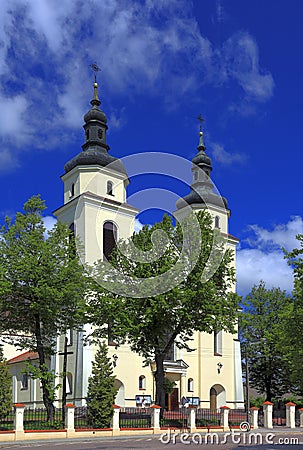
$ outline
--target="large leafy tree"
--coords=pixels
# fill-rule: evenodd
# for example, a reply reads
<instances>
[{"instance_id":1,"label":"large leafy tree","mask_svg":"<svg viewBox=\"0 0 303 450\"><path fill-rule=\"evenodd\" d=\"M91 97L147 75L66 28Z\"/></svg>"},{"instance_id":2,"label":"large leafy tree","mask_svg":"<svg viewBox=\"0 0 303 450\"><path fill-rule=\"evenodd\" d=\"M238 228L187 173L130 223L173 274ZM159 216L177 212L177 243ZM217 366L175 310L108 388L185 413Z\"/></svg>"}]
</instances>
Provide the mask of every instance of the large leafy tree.
<instances>
[{"instance_id":1,"label":"large leafy tree","mask_svg":"<svg viewBox=\"0 0 303 450\"><path fill-rule=\"evenodd\" d=\"M284 354L290 366L290 377L292 384L292 391L297 393L302 396L303 394L303 380L302 375L303 353L302 343L303 329L303 244L303 234L297 236L298 243L298 247L290 252L285 252L285 256L288 261L288 264L293 268L294 276L293 302L287 306L284 312L283 317L284 346L283 347Z\"/></svg>"},{"instance_id":2,"label":"large leafy tree","mask_svg":"<svg viewBox=\"0 0 303 450\"><path fill-rule=\"evenodd\" d=\"M96 428L108 428L110 425L110 420L113 414L113 405L117 390L114 385L115 380L115 376L113 376L113 370L112 363L107 353L107 347L103 342L99 347L96 353L95 359L92 365L92 374L89 379L87 396L88 412L88 418L90 425Z\"/></svg>"},{"instance_id":3,"label":"large leafy tree","mask_svg":"<svg viewBox=\"0 0 303 450\"><path fill-rule=\"evenodd\" d=\"M236 319L238 298L232 291L235 275L231 263L233 256L231 250L224 251L224 243L217 230L213 230L211 215L203 210L196 215L189 215L174 226L170 217L164 216L162 221L150 227L145 226L142 230L127 241L119 244L111 258L112 270L103 263L97 265L95 275L97 282L95 286L96 295L90 301L91 319L102 330L105 314L110 327L111 339L118 343L128 341L132 350L140 354L148 361L156 361L156 404L165 407L164 361L173 344L191 351L190 342L195 332L200 331L210 333L215 330L225 330L233 332Z\"/></svg>"},{"instance_id":4,"label":"large leafy tree","mask_svg":"<svg viewBox=\"0 0 303 450\"><path fill-rule=\"evenodd\" d=\"M292 298L283 291L278 288L266 289L265 283L262 280L258 285L253 287L251 292L245 299L242 304L243 310L240 316L240 335L243 348L243 354L247 352L249 367L249 377L250 385L258 390L261 394L265 393L267 401L272 401L273 398L278 398L287 392L290 387L290 376L289 365L286 360L284 351L285 335L285 314L293 303Z\"/></svg>"},{"instance_id":5,"label":"large leafy tree","mask_svg":"<svg viewBox=\"0 0 303 450\"><path fill-rule=\"evenodd\" d=\"M54 377L47 364L47 360L54 350L54 345L57 336L71 328L75 328L82 322L85 305L84 295L86 287L85 270L78 257L74 237L66 225L58 221L47 237L43 221L42 214L46 206L39 196L33 196L24 204L24 212L18 212L14 221L7 218L1 231L0 248L0 311L2 319L2 329L14 335L14 343L20 348L35 351L39 354L39 363L37 367L32 367L32 376L40 378L42 388L44 404L47 410L49 420L53 420L55 392ZM15 337L19 333L19 338Z\"/></svg>"}]
</instances>

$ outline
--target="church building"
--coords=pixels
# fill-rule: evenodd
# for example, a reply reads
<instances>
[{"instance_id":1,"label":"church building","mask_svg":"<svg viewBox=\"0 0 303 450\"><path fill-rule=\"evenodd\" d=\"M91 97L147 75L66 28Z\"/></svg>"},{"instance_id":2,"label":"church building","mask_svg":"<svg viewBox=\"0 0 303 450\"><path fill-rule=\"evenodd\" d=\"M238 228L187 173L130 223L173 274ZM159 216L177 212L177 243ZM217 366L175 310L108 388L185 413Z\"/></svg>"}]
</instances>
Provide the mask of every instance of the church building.
<instances>
[{"instance_id":1,"label":"church building","mask_svg":"<svg viewBox=\"0 0 303 450\"><path fill-rule=\"evenodd\" d=\"M130 237L134 231L135 218L139 211L127 202L127 186L129 182L126 170L121 160L110 155L107 140L107 117L100 107L101 103L98 96L98 85L95 79L93 97L90 110L84 115L84 143L80 152L64 165L64 173L61 178L64 186L64 202L54 213L58 220L65 222L80 240L83 245L82 257L86 263L91 264L100 259L108 257L116 240ZM174 392L167 399L167 406L172 409L177 408L183 396L191 404L202 407L215 409L225 405L231 408L240 408L244 406L241 365L240 343L237 335L219 331L212 334L196 332L191 345L195 350L190 353L183 349L173 348L164 363L166 377L175 384ZM228 227L230 213L226 200L214 192L210 177L212 169L211 158L207 155L203 139L203 133L201 128L197 155L192 160L193 180L190 193L177 201L175 217L182 217L189 205L195 212L206 208L213 217L213 224L226 238L228 247L232 249L235 256L238 240L229 234ZM108 352L112 362L118 391L115 402L120 406L148 405L154 402L155 396L154 364L145 365L142 357L131 351L127 345L117 346L108 339ZM86 324L81 331L70 330L68 334L67 383L67 401L78 406L85 405L88 383L96 350L95 346L84 341L85 336L89 335L92 329L91 325ZM9 362L13 378L13 401L32 406L43 406L39 381L28 379L22 371L26 360L38 358L35 353L27 352L12 358ZM63 363L62 352L64 344L64 336L57 340L57 352L49 362L51 368L58 374L62 371ZM58 375L58 382L62 383Z\"/></svg>"}]
</instances>

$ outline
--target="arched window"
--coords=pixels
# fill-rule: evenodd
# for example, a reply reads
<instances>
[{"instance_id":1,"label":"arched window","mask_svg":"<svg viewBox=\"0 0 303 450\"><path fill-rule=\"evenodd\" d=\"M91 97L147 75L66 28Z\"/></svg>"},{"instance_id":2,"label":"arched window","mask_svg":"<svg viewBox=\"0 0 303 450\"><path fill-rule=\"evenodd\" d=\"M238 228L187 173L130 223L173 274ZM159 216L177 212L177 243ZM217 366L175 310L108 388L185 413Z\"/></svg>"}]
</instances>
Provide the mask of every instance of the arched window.
<instances>
[{"instance_id":1,"label":"arched window","mask_svg":"<svg viewBox=\"0 0 303 450\"><path fill-rule=\"evenodd\" d=\"M70 196L73 197L75 193L75 187L74 183L72 183L70 191Z\"/></svg>"},{"instance_id":2,"label":"arched window","mask_svg":"<svg viewBox=\"0 0 303 450\"><path fill-rule=\"evenodd\" d=\"M144 375L140 375L139 378L139 389L144 390L142 389L146 389L146 377Z\"/></svg>"},{"instance_id":3,"label":"arched window","mask_svg":"<svg viewBox=\"0 0 303 450\"><path fill-rule=\"evenodd\" d=\"M89 140L89 129L87 129L86 132L86 140Z\"/></svg>"},{"instance_id":4,"label":"arched window","mask_svg":"<svg viewBox=\"0 0 303 450\"><path fill-rule=\"evenodd\" d=\"M103 133L102 129L99 128L98 131L98 138L101 139L102 139L103 135Z\"/></svg>"},{"instance_id":5,"label":"arched window","mask_svg":"<svg viewBox=\"0 0 303 450\"><path fill-rule=\"evenodd\" d=\"M113 195L113 183L110 181L108 181L107 184L107 194L109 195Z\"/></svg>"},{"instance_id":6,"label":"arched window","mask_svg":"<svg viewBox=\"0 0 303 450\"><path fill-rule=\"evenodd\" d=\"M215 219L215 228L220 228L220 220L219 216L216 216Z\"/></svg>"},{"instance_id":7,"label":"arched window","mask_svg":"<svg viewBox=\"0 0 303 450\"><path fill-rule=\"evenodd\" d=\"M108 221L104 223L103 228L103 259L109 259L112 252L116 244L117 238L117 228L114 223Z\"/></svg>"},{"instance_id":8,"label":"arched window","mask_svg":"<svg viewBox=\"0 0 303 450\"><path fill-rule=\"evenodd\" d=\"M193 392L194 390L194 380L191 378L189 378L188 381L188 392Z\"/></svg>"}]
</instances>

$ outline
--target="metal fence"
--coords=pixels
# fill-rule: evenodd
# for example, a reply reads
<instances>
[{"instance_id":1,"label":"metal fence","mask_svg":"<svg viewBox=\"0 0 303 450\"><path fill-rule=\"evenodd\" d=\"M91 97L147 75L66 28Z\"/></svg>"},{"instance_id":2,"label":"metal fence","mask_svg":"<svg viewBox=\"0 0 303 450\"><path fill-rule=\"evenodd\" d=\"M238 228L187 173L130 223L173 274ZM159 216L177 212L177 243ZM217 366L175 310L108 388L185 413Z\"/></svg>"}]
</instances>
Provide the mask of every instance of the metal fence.
<instances>
[{"instance_id":1,"label":"metal fence","mask_svg":"<svg viewBox=\"0 0 303 450\"><path fill-rule=\"evenodd\" d=\"M184 407L183 407L176 410L168 411L164 410L162 418L160 420L160 426L163 427L173 428L186 429L188 426L188 417L189 413L188 408Z\"/></svg>"},{"instance_id":2,"label":"metal fence","mask_svg":"<svg viewBox=\"0 0 303 450\"><path fill-rule=\"evenodd\" d=\"M119 416L119 424L120 428L151 428L151 408L133 408L127 407L129 408L121 408Z\"/></svg>"},{"instance_id":3,"label":"metal fence","mask_svg":"<svg viewBox=\"0 0 303 450\"><path fill-rule=\"evenodd\" d=\"M273 417L272 422L273 420L273 426L285 426L286 424L286 406L285 408L284 405L280 408L273 408Z\"/></svg>"},{"instance_id":4,"label":"metal fence","mask_svg":"<svg viewBox=\"0 0 303 450\"><path fill-rule=\"evenodd\" d=\"M87 406L83 406L79 407L75 407L74 412L74 425L76 429L82 428L93 428L88 419L88 413Z\"/></svg>"},{"instance_id":5,"label":"metal fence","mask_svg":"<svg viewBox=\"0 0 303 450\"><path fill-rule=\"evenodd\" d=\"M47 420L47 413L46 409L42 408L38 408L32 409L27 407L24 412L24 430L36 430L59 429L64 429L65 426L62 422L62 409L55 409L54 420L51 422Z\"/></svg>"},{"instance_id":6,"label":"metal fence","mask_svg":"<svg viewBox=\"0 0 303 450\"><path fill-rule=\"evenodd\" d=\"M220 421L221 415L220 410L212 410L205 408L200 408L196 410L196 426L199 427L203 427L220 426Z\"/></svg>"},{"instance_id":7,"label":"metal fence","mask_svg":"<svg viewBox=\"0 0 303 450\"><path fill-rule=\"evenodd\" d=\"M230 409L229 412L229 419L228 417L229 422L229 426L241 426L239 425L243 422L247 422L248 416L247 418L247 413L245 410L241 409Z\"/></svg>"},{"instance_id":8,"label":"metal fence","mask_svg":"<svg viewBox=\"0 0 303 450\"><path fill-rule=\"evenodd\" d=\"M14 428L14 422L15 412L13 409L9 414L4 417L0 418L0 431L6 431L13 430Z\"/></svg>"},{"instance_id":9,"label":"metal fence","mask_svg":"<svg viewBox=\"0 0 303 450\"><path fill-rule=\"evenodd\" d=\"M261 407L258 412L258 426L260 427L264 427L264 414L263 407Z\"/></svg>"}]
</instances>

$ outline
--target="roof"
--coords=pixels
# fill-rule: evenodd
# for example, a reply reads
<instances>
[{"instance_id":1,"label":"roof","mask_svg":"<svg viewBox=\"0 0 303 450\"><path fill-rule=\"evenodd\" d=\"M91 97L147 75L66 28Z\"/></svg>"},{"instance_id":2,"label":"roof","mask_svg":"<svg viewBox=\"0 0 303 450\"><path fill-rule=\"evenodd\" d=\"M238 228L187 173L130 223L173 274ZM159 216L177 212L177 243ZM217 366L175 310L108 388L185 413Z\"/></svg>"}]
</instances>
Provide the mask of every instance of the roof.
<instances>
[{"instance_id":1,"label":"roof","mask_svg":"<svg viewBox=\"0 0 303 450\"><path fill-rule=\"evenodd\" d=\"M37 352L28 351L26 352L21 354L9 360L8 361L9 364L12 364L29 360L34 360L39 358L39 356Z\"/></svg>"}]
</instances>

